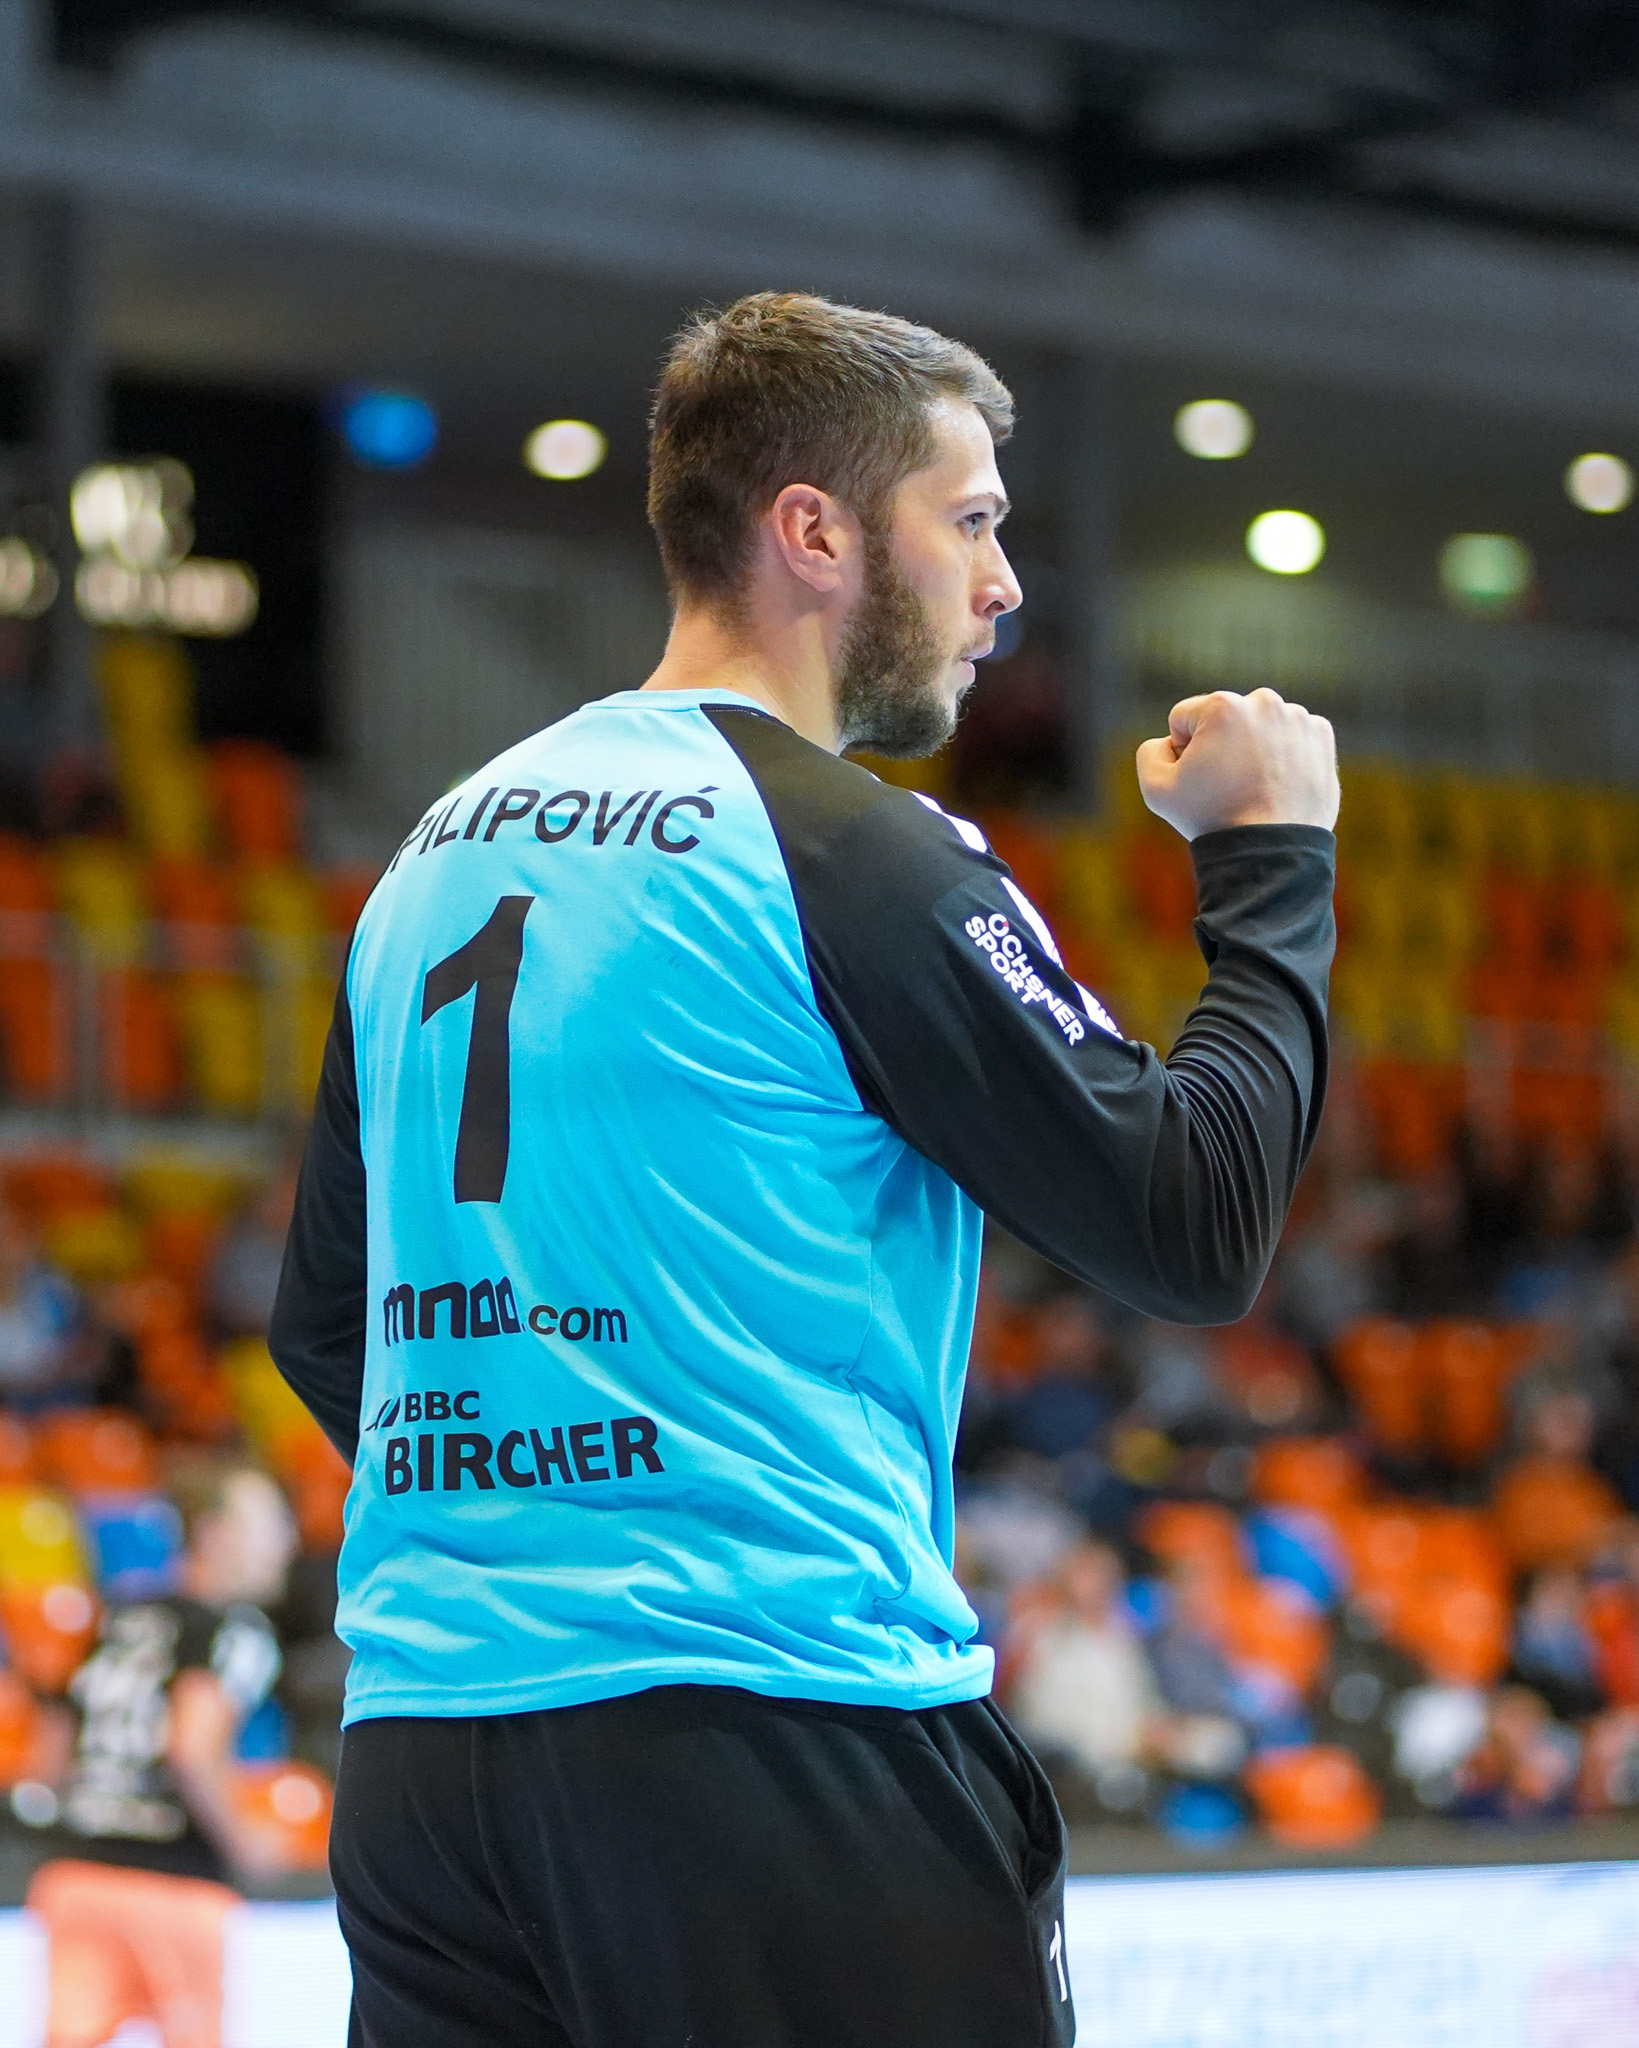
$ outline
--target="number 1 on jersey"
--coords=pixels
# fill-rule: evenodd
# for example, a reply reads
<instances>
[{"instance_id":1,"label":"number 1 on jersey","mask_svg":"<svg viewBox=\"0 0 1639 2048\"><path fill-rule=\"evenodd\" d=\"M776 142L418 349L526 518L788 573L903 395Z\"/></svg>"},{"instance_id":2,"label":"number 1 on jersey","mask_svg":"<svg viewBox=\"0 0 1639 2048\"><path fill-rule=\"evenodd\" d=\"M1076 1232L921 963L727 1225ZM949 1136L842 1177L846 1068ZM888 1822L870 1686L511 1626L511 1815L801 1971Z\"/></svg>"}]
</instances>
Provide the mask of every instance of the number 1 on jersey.
<instances>
[{"instance_id":1,"label":"number 1 on jersey","mask_svg":"<svg viewBox=\"0 0 1639 2048\"><path fill-rule=\"evenodd\" d=\"M425 975L421 1016L423 1025L443 1008L476 988L454 1162L454 1201L498 1202L502 1197L510 1145L510 1014L521 964L524 922L535 899L529 896L504 896L480 931Z\"/></svg>"}]
</instances>

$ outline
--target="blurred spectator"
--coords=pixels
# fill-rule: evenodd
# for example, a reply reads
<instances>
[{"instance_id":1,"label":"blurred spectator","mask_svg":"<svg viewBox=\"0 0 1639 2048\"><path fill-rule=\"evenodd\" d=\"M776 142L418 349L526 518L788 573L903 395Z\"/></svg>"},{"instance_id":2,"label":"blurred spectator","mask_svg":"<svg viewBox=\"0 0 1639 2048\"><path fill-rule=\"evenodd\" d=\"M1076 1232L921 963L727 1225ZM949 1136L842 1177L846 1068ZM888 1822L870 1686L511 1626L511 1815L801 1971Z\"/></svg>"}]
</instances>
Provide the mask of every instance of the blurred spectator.
<instances>
[{"instance_id":1,"label":"blurred spectator","mask_svg":"<svg viewBox=\"0 0 1639 2048\"><path fill-rule=\"evenodd\" d=\"M1158 1765L1191 1777L1228 1777L1244 1759L1246 1745L1234 1720L1226 1715L1175 1713L1163 1698L1140 1635L1124 1599L1124 1572L1119 1557L1106 1545L1089 1541L1076 1544L1063 1558L1053 1582L1022 1603L1008 1655L1010 1708L1024 1733L1047 1753L1060 1755L1095 1784L1104 1803L1120 1809L1135 1804L1136 1770Z\"/></svg>"},{"instance_id":2,"label":"blurred spectator","mask_svg":"<svg viewBox=\"0 0 1639 2048\"><path fill-rule=\"evenodd\" d=\"M1367 1610L1352 1601L1341 1614L1329 1664L1318 1689L1317 1738L1325 1744L1350 1750L1378 1786L1396 1800L1416 1773L1396 1768L1407 1697L1424 1686L1426 1675L1413 1657L1387 1640Z\"/></svg>"},{"instance_id":3,"label":"blurred spectator","mask_svg":"<svg viewBox=\"0 0 1639 2048\"><path fill-rule=\"evenodd\" d=\"M1557 1716L1572 1721L1594 1712L1605 1703L1597 1677L1595 1645L1589 1629L1586 1597L1582 1577L1564 1566L1544 1569L1533 1577L1516 1619L1511 1666L1523 1684L1537 1692Z\"/></svg>"},{"instance_id":4,"label":"blurred spectator","mask_svg":"<svg viewBox=\"0 0 1639 2048\"><path fill-rule=\"evenodd\" d=\"M1577 1807L1584 1813L1603 1814L1639 1806L1639 1710L1622 1706L1595 1717L1585 1728L1581 1775L1577 1793Z\"/></svg>"},{"instance_id":5,"label":"blurred spectator","mask_svg":"<svg viewBox=\"0 0 1639 2048\"><path fill-rule=\"evenodd\" d=\"M963 1490L958 1519L959 1535L969 1570L1006 1597L1026 1582L1048 1579L1055 1573L1063 1556L1085 1531L1057 1492L1057 1475L1050 1462L1024 1453L1007 1453L995 1460L985 1478Z\"/></svg>"},{"instance_id":6,"label":"blurred spectator","mask_svg":"<svg viewBox=\"0 0 1639 2048\"><path fill-rule=\"evenodd\" d=\"M209 1294L212 1313L221 1332L228 1336L265 1336L271 1316L294 1202L295 1171L286 1166L256 1192L221 1239L209 1274Z\"/></svg>"},{"instance_id":7,"label":"blurred spectator","mask_svg":"<svg viewBox=\"0 0 1639 2048\"><path fill-rule=\"evenodd\" d=\"M1179 1713L1238 1721L1242 1705L1235 1675L1218 1639L1213 1579L1205 1573L1182 1571L1166 1583L1160 1624L1150 1644L1153 1662L1166 1703Z\"/></svg>"},{"instance_id":8,"label":"blurred spectator","mask_svg":"<svg viewBox=\"0 0 1639 2048\"><path fill-rule=\"evenodd\" d=\"M229 1779L238 1731L270 1695L282 1661L272 1625L262 1608L282 1594L297 1539L289 1509L273 1480L255 1467L199 1451L173 1463L168 1489L182 1518L185 1547L176 1596L111 1604L104 1614L97 1645L68 1688L77 1714L59 1788L61 1829L76 1855L147 1870L206 1877L278 1868L277 1844L241 1820L232 1800Z\"/></svg>"},{"instance_id":9,"label":"blurred spectator","mask_svg":"<svg viewBox=\"0 0 1639 2048\"><path fill-rule=\"evenodd\" d=\"M63 1856L37 1871L27 1899L50 1935L50 2040L69 2044L105 2041L132 2019L156 2022L165 2048L189 2048L221 2037L223 1923L237 1900L222 1876L270 1877L290 1867L287 1837L274 1821L256 1818L238 1792L236 1742L278 1677L281 1653L262 1604L279 1597L294 1548L295 1530L281 1493L260 1470L197 1452L173 1468L170 1488L183 1518L186 1544L178 1596L110 1605L96 1647L72 1681L73 1725L61 1724L55 1789L33 1784L13 1806L46 1822L55 1810Z\"/></svg>"},{"instance_id":10,"label":"blurred spectator","mask_svg":"<svg viewBox=\"0 0 1639 2048\"><path fill-rule=\"evenodd\" d=\"M95 1363L80 1299L68 1281L44 1260L38 1239L8 1203L0 1202L0 1399L25 1412L68 1399L85 1398Z\"/></svg>"},{"instance_id":11,"label":"blurred spectator","mask_svg":"<svg viewBox=\"0 0 1639 2048\"><path fill-rule=\"evenodd\" d=\"M1464 1311L1474 1305L1482 1291L1476 1284L1474 1239L1465 1227L1464 1189L1455 1161L1442 1161L1402 1192L1398 1226L1383 1242L1379 1264L1383 1305L1392 1315L1420 1317Z\"/></svg>"},{"instance_id":12,"label":"blurred spectator","mask_svg":"<svg viewBox=\"0 0 1639 2048\"><path fill-rule=\"evenodd\" d=\"M1592 1644L1595 1675L1604 1696L1616 1709L1639 1709L1639 1523L1627 1521L1618 1526L1591 1573L1585 1600L1585 1616Z\"/></svg>"},{"instance_id":13,"label":"blurred spectator","mask_svg":"<svg viewBox=\"0 0 1639 2048\"><path fill-rule=\"evenodd\" d=\"M1493 1506L1502 1539L1517 1569L1530 1571L1553 1565L1585 1566L1592 1560L1623 1517L1623 1503L1610 1484L1595 1471L1589 1459L1595 1421L1593 1403L1581 1385L1563 1376L1549 1374L1525 1392L1520 1424L1521 1452L1502 1472L1493 1491Z\"/></svg>"},{"instance_id":14,"label":"blurred spectator","mask_svg":"<svg viewBox=\"0 0 1639 2048\"><path fill-rule=\"evenodd\" d=\"M1487 1727L1486 1694L1477 1687L1431 1683L1410 1688L1397 1701L1393 1715L1394 1743L1393 1766L1397 1777L1414 1788L1419 1802L1430 1809L1451 1808L1458 1795L1458 1770L1483 1742Z\"/></svg>"},{"instance_id":15,"label":"blurred spectator","mask_svg":"<svg viewBox=\"0 0 1639 2048\"><path fill-rule=\"evenodd\" d=\"M1084 1540L1066 1553L1050 1586L1020 1621L1010 1698L1012 1711L1027 1738L1067 1754L1081 1770L1094 1777L1108 1766L1138 1762L1154 1747L1164 1704L1140 1638L1122 1604L1124 1574L1119 1558L1107 1546Z\"/></svg>"},{"instance_id":16,"label":"blurred spectator","mask_svg":"<svg viewBox=\"0 0 1639 2048\"><path fill-rule=\"evenodd\" d=\"M1095 1305L1085 1294L1064 1292L1036 1311L1037 1376L1010 1404L1006 1427L1010 1441L1030 1453L1056 1458L1084 1448L1110 1416L1113 1403L1106 1373L1107 1339Z\"/></svg>"},{"instance_id":17,"label":"blurred spectator","mask_svg":"<svg viewBox=\"0 0 1639 2048\"><path fill-rule=\"evenodd\" d=\"M1457 1767L1454 1811L1462 1817L1516 1822L1542 1821L1570 1815L1581 1762L1581 1742L1573 1731L1555 1721L1542 1697L1524 1686L1504 1686L1490 1698L1482 1739Z\"/></svg>"},{"instance_id":18,"label":"blurred spectator","mask_svg":"<svg viewBox=\"0 0 1639 2048\"><path fill-rule=\"evenodd\" d=\"M1281 1323L1305 1344L1324 1348L1342 1328L1381 1309L1375 1266L1393 1222L1394 1204L1381 1188L1343 1185L1327 1202L1302 1219L1283 1239L1273 1278L1276 1313Z\"/></svg>"}]
</instances>

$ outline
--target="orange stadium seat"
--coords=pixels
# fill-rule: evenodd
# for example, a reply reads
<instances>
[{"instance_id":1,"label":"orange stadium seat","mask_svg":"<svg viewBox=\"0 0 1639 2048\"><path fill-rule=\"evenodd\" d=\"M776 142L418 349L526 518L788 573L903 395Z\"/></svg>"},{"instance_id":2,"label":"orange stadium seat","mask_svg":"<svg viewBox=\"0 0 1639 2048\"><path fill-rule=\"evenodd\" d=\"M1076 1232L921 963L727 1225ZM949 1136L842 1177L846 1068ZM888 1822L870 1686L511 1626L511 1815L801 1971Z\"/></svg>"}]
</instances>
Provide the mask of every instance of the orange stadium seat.
<instances>
[{"instance_id":1,"label":"orange stadium seat","mask_svg":"<svg viewBox=\"0 0 1639 2048\"><path fill-rule=\"evenodd\" d=\"M42 1726L41 1712L28 1688L14 1672L0 1670L0 1790L8 1789L34 1772L41 1746Z\"/></svg>"},{"instance_id":2,"label":"orange stadium seat","mask_svg":"<svg viewBox=\"0 0 1639 2048\"><path fill-rule=\"evenodd\" d=\"M27 1427L13 1415L0 1410L0 1488L26 1485L35 1478L33 1444Z\"/></svg>"},{"instance_id":3,"label":"orange stadium seat","mask_svg":"<svg viewBox=\"0 0 1639 2048\"><path fill-rule=\"evenodd\" d=\"M272 1831L296 1868L321 1872L326 1866L333 1800L331 1788L324 1776L310 1765L292 1760L240 1764L235 1774L231 1795L241 1816Z\"/></svg>"},{"instance_id":4,"label":"orange stadium seat","mask_svg":"<svg viewBox=\"0 0 1639 2048\"><path fill-rule=\"evenodd\" d=\"M1234 1663L1277 1673L1298 1694L1306 1694L1323 1668L1331 1646L1326 1620L1310 1598L1287 1581L1232 1576L1213 1594L1223 1647Z\"/></svg>"},{"instance_id":5,"label":"orange stadium seat","mask_svg":"<svg viewBox=\"0 0 1639 2048\"><path fill-rule=\"evenodd\" d=\"M1251 1494L1262 1506L1303 1508L1333 1519L1365 1497L1366 1475L1356 1455L1338 1438L1288 1437L1269 1440L1254 1451L1251 1478Z\"/></svg>"},{"instance_id":6,"label":"orange stadium seat","mask_svg":"<svg viewBox=\"0 0 1639 2048\"><path fill-rule=\"evenodd\" d=\"M1548 889L1533 879L1513 872L1497 871L1489 878L1484 895L1485 922L1493 957L1517 969L1533 966L1547 956L1553 905Z\"/></svg>"},{"instance_id":7,"label":"orange stadium seat","mask_svg":"<svg viewBox=\"0 0 1639 2048\"><path fill-rule=\"evenodd\" d=\"M1194 872L1187 845L1177 835L1142 826L1127 839L1123 862L1128 891L1138 916L1155 938L1191 939L1197 904Z\"/></svg>"},{"instance_id":8,"label":"orange stadium seat","mask_svg":"<svg viewBox=\"0 0 1639 2048\"><path fill-rule=\"evenodd\" d=\"M1592 1560L1623 1516L1623 1505L1607 1481L1587 1465L1546 1455L1533 1455L1516 1460L1501 1474L1493 1492L1493 1509L1503 1547L1517 1570L1528 1571L1554 1565L1584 1566Z\"/></svg>"},{"instance_id":9,"label":"orange stadium seat","mask_svg":"<svg viewBox=\"0 0 1639 2048\"><path fill-rule=\"evenodd\" d=\"M56 962L45 958L12 958L0 958L0 1049L3 1053L6 1084L12 1095L28 1103L59 1101L68 1091L72 1080L72 1033L69 1026L72 1010L66 977Z\"/></svg>"},{"instance_id":10,"label":"orange stadium seat","mask_svg":"<svg viewBox=\"0 0 1639 2048\"><path fill-rule=\"evenodd\" d=\"M190 1301L198 1298L224 1225L219 1212L208 1209L166 1209L149 1218L145 1232L148 1255L153 1272L175 1283Z\"/></svg>"},{"instance_id":11,"label":"orange stadium seat","mask_svg":"<svg viewBox=\"0 0 1639 2048\"><path fill-rule=\"evenodd\" d=\"M1315 1746L1268 1751L1251 1759L1243 1776L1266 1827L1275 1840L1294 1847L1313 1849L1347 1849L1371 1835L1381 1816L1381 1801L1358 1761L1346 1749Z\"/></svg>"},{"instance_id":12,"label":"orange stadium seat","mask_svg":"<svg viewBox=\"0 0 1639 2048\"><path fill-rule=\"evenodd\" d=\"M1553 918L1559 949L1571 963L1596 975L1609 975L1622 959L1625 948L1623 905L1617 889L1608 881L1583 874L1564 881L1554 895Z\"/></svg>"},{"instance_id":13,"label":"orange stadium seat","mask_svg":"<svg viewBox=\"0 0 1639 2048\"><path fill-rule=\"evenodd\" d=\"M117 1409L63 1411L47 1416L37 1428L36 1455L40 1471L48 1480L73 1492L98 1493L152 1491L159 1483L152 1438L137 1419Z\"/></svg>"},{"instance_id":14,"label":"orange stadium seat","mask_svg":"<svg viewBox=\"0 0 1639 2048\"><path fill-rule=\"evenodd\" d=\"M166 1435L200 1443L223 1443L234 1437L239 1424L220 1368L197 1329L184 1325L143 1335L137 1342L137 1374L147 1404Z\"/></svg>"},{"instance_id":15,"label":"orange stadium seat","mask_svg":"<svg viewBox=\"0 0 1639 2048\"><path fill-rule=\"evenodd\" d=\"M1166 1564L1215 1575L1240 1576L1249 1570L1249 1551L1240 1521L1230 1509L1212 1503L1187 1501L1158 1501L1144 1510L1136 1526L1142 1544Z\"/></svg>"},{"instance_id":16,"label":"orange stadium seat","mask_svg":"<svg viewBox=\"0 0 1639 2048\"><path fill-rule=\"evenodd\" d=\"M1401 1602L1390 1630L1394 1641L1421 1659L1432 1678L1441 1683L1488 1688L1497 1682L1509 1662L1512 1609L1506 1589L1477 1576L1429 1578L1412 1587Z\"/></svg>"},{"instance_id":17,"label":"orange stadium seat","mask_svg":"<svg viewBox=\"0 0 1639 2048\"><path fill-rule=\"evenodd\" d=\"M210 786L221 838L239 859L255 863L285 863L298 857L300 844L301 792L296 767L287 755L262 742L227 739L208 748Z\"/></svg>"},{"instance_id":18,"label":"orange stadium seat","mask_svg":"<svg viewBox=\"0 0 1639 2048\"><path fill-rule=\"evenodd\" d=\"M169 922L201 926L230 926L238 922L239 910L233 872L219 863L198 857L173 855L157 857L150 865L150 887L159 916Z\"/></svg>"},{"instance_id":19,"label":"orange stadium seat","mask_svg":"<svg viewBox=\"0 0 1639 2048\"><path fill-rule=\"evenodd\" d=\"M39 1694L60 1695L88 1654L96 1634L98 1606L88 1586L79 1580L61 1579L48 1584L3 1585L0 1589L0 1633L10 1666Z\"/></svg>"},{"instance_id":20,"label":"orange stadium seat","mask_svg":"<svg viewBox=\"0 0 1639 2048\"><path fill-rule=\"evenodd\" d=\"M39 1223L70 1214L108 1209L116 1198L111 1176L79 1154L66 1152L32 1154L0 1167L0 1186L6 1199Z\"/></svg>"},{"instance_id":21,"label":"orange stadium seat","mask_svg":"<svg viewBox=\"0 0 1639 2048\"><path fill-rule=\"evenodd\" d=\"M327 921L332 932L344 938L350 936L364 905L380 878L380 869L374 865L350 865L327 870L321 878Z\"/></svg>"},{"instance_id":22,"label":"orange stadium seat","mask_svg":"<svg viewBox=\"0 0 1639 2048\"><path fill-rule=\"evenodd\" d=\"M1439 1319L1424 1326L1419 1339L1420 1361L1429 1401L1433 1440L1438 1450L1453 1463L1466 1466L1482 1463L1495 1449L1506 1422L1506 1391L1513 1367L1510 1352L1495 1328L1482 1323Z\"/></svg>"},{"instance_id":23,"label":"orange stadium seat","mask_svg":"<svg viewBox=\"0 0 1639 2048\"><path fill-rule=\"evenodd\" d=\"M1358 1321L1340 1334L1333 1347L1337 1369L1371 1436L1386 1451L1410 1455L1423 1447L1426 1432L1424 1391L1418 1334L1411 1325L1383 1317Z\"/></svg>"},{"instance_id":24,"label":"orange stadium seat","mask_svg":"<svg viewBox=\"0 0 1639 2048\"><path fill-rule=\"evenodd\" d=\"M1381 1168L1394 1176L1412 1178L1425 1174L1447 1154L1462 1106L1462 1070L1427 1061L1384 1057L1361 1061L1357 1075Z\"/></svg>"},{"instance_id":25,"label":"orange stadium seat","mask_svg":"<svg viewBox=\"0 0 1639 2048\"><path fill-rule=\"evenodd\" d=\"M180 1046L168 988L161 978L145 968L107 968L99 977L98 1000L102 1080L110 1100L117 1107L141 1111L162 1108L176 1098L182 1079Z\"/></svg>"},{"instance_id":26,"label":"orange stadium seat","mask_svg":"<svg viewBox=\"0 0 1639 2048\"><path fill-rule=\"evenodd\" d=\"M1052 836L1024 814L989 810L977 820L993 850L1008 866L1021 890L1049 920L1057 915L1059 894L1057 849Z\"/></svg>"},{"instance_id":27,"label":"orange stadium seat","mask_svg":"<svg viewBox=\"0 0 1639 2048\"><path fill-rule=\"evenodd\" d=\"M1487 1509L1425 1504L1418 1509L1418 1570L1426 1576L1471 1580L1506 1592L1510 1576L1509 1561L1494 1518Z\"/></svg>"},{"instance_id":28,"label":"orange stadium seat","mask_svg":"<svg viewBox=\"0 0 1639 2048\"><path fill-rule=\"evenodd\" d=\"M321 1554L339 1549L344 1535L343 1509L352 1478L351 1469L314 1423L309 1421L284 1433L273 1446L272 1464L291 1501L304 1549Z\"/></svg>"},{"instance_id":29,"label":"orange stadium seat","mask_svg":"<svg viewBox=\"0 0 1639 2048\"><path fill-rule=\"evenodd\" d=\"M1360 1505L1344 1513L1338 1528L1348 1562L1353 1593L1383 1626L1392 1621L1421 1577L1423 1522L1416 1508L1407 1503L1393 1501Z\"/></svg>"}]
</instances>

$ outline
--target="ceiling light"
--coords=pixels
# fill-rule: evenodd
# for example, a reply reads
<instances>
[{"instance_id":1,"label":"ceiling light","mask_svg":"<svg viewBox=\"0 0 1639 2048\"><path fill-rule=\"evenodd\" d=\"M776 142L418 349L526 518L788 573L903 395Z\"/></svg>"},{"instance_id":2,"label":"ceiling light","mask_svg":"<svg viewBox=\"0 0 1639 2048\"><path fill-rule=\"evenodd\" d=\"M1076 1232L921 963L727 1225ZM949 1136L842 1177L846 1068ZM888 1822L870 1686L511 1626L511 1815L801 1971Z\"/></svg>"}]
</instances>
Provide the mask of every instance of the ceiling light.
<instances>
[{"instance_id":1,"label":"ceiling light","mask_svg":"<svg viewBox=\"0 0 1639 2048\"><path fill-rule=\"evenodd\" d=\"M78 545L87 553L112 553L133 570L158 570L180 561L193 543L194 529L189 513L194 493L193 479L184 465L168 457L140 464L97 464L82 471L75 479L70 492L70 519Z\"/></svg>"},{"instance_id":2,"label":"ceiling light","mask_svg":"<svg viewBox=\"0 0 1639 2048\"><path fill-rule=\"evenodd\" d=\"M1440 581L1449 598L1463 608L1479 612L1498 612L1511 608L1530 588L1534 574L1531 553L1515 536L1497 533L1467 533L1454 536L1444 546L1439 561Z\"/></svg>"},{"instance_id":3,"label":"ceiling light","mask_svg":"<svg viewBox=\"0 0 1639 2048\"><path fill-rule=\"evenodd\" d=\"M27 541L17 536L0 537L0 617L34 618L50 607L58 588L57 572L49 559Z\"/></svg>"},{"instance_id":4,"label":"ceiling light","mask_svg":"<svg viewBox=\"0 0 1639 2048\"><path fill-rule=\"evenodd\" d=\"M1246 550L1253 562L1272 573L1290 575L1307 573L1319 563L1326 549L1326 535L1320 523L1307 514L1293 509L1279 509L1265 512L1252 521L1246 533Z\"/></svg>"},{"instance_id":5,"label":"ceiling light","mask_svg":"<svg viewBox=\"0 0 1639 2048\"><path fill-rule=\"evenodd\" d=\"M101 552L82 562L76 577L75 600L82 616L95 625L141 628L159 627L192 637L229 638L244 631L256 620L260 596L254 572L244 563L192 557L163 571L138 571L127 566L111 553Z\"/></svg>"},{"instance_id":6,"label":"ceiling light","mask_svg":"<svg viewBox=\"0 0 1639 2048\"><path fill-rule=\"evenodd\" d=\"M1232 459L1245 453L1253 440L1254 424L1250 413L1236 402L1225 399L1202 399L1184 405L1175 416L1173 426L1175 438L1182 449L1193 456L1208 460Z\"/></svg>"},{"instance_id":7,"label":"ceiling light","mask_svg":"<svg viewBox=\"0 0 1639 2048\"><path fill-rule=\"evenodd\" d=\"M1635 481L1632 467L1620 457L1605 453L1586 453L1574 460L1566 469L1564 481L1567 494L1578 507L1591 513L1611 514L1624 510L1634 497Z\"/></svg>"},{"instance_id":8,"label":"ceiling light","mask_svg":"<svg viewBox=\"0 0 1639 2048\"><path fill-rule=\"evenodd\" d=\"M540 425L529 435L524 447L524 463L534 474L550 480L578 480L592 474L603 463L607 450L607 438L596 426L579 419L558 419Z\"/></svg>"}]
</instances>

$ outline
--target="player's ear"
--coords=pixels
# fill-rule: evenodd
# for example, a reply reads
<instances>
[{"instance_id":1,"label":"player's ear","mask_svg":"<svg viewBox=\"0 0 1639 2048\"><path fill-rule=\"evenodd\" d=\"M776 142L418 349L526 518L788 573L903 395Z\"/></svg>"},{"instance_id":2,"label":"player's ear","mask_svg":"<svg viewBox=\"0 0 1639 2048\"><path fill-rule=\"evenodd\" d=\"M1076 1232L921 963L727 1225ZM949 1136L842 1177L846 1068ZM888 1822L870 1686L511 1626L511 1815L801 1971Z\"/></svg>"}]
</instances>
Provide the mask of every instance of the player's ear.
<instances>
[{"instance_id":1,"label":"player's ear","mask_svg":"<svg viewBox=\"0 0 1639 2048\"><path fill-rule=\"evenodd\" d=\"M765 529L774 550L788 570L818 593L828 593L842 587L849 564L859 545L858 520L827 492L806 484L787 485L778 495L766 516Z\"/></svg>"}]
</instances>

